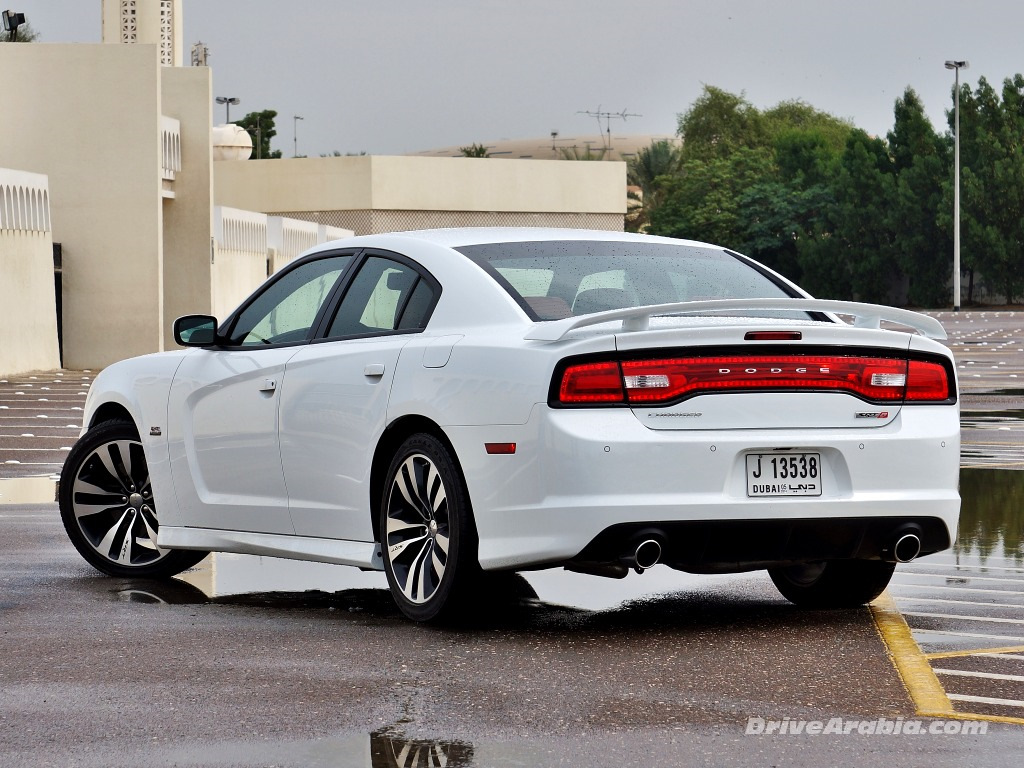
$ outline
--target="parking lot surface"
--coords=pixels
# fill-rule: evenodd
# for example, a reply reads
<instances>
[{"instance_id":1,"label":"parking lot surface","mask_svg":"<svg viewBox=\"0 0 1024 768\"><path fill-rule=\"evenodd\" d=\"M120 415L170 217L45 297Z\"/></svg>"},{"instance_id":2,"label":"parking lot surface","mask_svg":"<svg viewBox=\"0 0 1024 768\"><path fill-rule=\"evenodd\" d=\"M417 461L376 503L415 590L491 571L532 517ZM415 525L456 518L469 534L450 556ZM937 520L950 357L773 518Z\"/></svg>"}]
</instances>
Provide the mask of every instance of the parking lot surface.
<instances>
[{"instance_id":1,"label":"parking lot surface","mask_svg":"<svg viewBox=\"0 0 1024 768\"><path fill-rule=\"evenodd\" d=\"M616 582L554 570L482 583L478 612L464 626L438 630L402 620L380 576L345 568L233 555L213 556L182 578L160 583L111 579L96 574L70 547L57 515L52 480L80 427L82 401L93 372L54 372L0 381L0 696L0 765L435 766L822 764L876 765L885 759L911 765L1018 765L1024 742L1024 566L1022 562L1024 455L1024 313L938 313L957 357L961 388L964 519L956 550L899 567L888 595L910 641L910 651L895 642L872 610L804 611L785 603L763 573L734 576L689 576L662 567ZM756 732L758 722L836 723L849 732L817 735ZM901 676L893 662L904 655L921 664L916 674ZM892 723L924 723L921 735L892 735ZM963 730L958 723L984 717L985 733ZM857 729L874 722L872 736Z\"/></svg>"}]
</instances>

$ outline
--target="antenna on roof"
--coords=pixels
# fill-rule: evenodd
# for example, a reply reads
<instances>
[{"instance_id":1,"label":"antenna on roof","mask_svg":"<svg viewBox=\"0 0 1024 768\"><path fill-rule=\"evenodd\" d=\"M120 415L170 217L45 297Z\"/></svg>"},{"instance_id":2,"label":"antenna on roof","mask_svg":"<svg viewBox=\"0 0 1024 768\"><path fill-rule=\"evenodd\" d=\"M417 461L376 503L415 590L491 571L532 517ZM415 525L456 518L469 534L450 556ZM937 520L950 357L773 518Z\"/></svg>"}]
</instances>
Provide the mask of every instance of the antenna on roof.
<instances>
[{"instance_id":1,"label":"antenna on roof","mask_svg":"<svg viewBox=\"0 0 1024 768\"><path fill-rule=\"evenodd\" d=\"M596 111L584 110L577 111L577 114L585 114L597 119L600 131L602 126L601 121L604 120L603 145L605 150L611 151L612 147L610 124L610 119L615 118L621 119L625 122L628 117L638 117L643 115L635 113L628 113L625 109L620 112L610 112L602 111L600 104Z\"/></svg>"}]
</instances>

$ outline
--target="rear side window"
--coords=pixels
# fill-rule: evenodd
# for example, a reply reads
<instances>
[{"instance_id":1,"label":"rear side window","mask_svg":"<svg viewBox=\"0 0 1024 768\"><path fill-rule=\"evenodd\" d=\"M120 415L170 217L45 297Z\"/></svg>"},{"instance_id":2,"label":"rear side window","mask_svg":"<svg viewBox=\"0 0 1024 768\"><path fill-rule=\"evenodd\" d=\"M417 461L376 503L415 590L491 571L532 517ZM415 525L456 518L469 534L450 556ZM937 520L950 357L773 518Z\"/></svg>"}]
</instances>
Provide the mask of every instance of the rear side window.
<instances>
[{"instance_id":1,"label":"rear side window","mask_svg":"<svg viewBox=\"0 0 1024 768\"><path fill-rule=\"evenodd\" d=\"M463 246L457 249L489 272L516 300L533 320L551 320L609 310L678 302L738 298L782 298L799 296L796 292L744 259L719 248L659 243L595 241L540 241ZM787 313L806 319L806 313Z\"/></svg>"},{"instance_id":2,"label":"rear side window","mask_svg":"<svg viewBox=\"0 0 1024 768\"><path fill-rule=\"evenodd\" d=\"M434 291L426 279L409 265L383 257L370 256L363 264L345 292L339 308L328 329L328 338L335 338L384 333L399 330L414 330L423 328L434 302Z\"/></svg>"}]
</instances>

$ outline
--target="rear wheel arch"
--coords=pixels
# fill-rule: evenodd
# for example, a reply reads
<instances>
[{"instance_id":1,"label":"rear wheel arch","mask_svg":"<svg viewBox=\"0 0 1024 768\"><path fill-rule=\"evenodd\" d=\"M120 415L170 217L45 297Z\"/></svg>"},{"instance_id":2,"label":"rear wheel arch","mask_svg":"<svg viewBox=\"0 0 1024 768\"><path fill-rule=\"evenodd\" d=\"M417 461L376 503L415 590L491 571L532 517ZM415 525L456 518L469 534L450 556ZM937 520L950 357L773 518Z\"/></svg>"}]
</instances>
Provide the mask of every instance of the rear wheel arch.
<instances>
[{"instance_id":1,"label":"rear wheel arch","mask_svg":"<svg viewBox=\"0 0 1024 768\"><path fill-rule=\"evenodd\" d=\"M447 449L457 470L465 478L458 456L451 441L440 426L429 418L418 415L408 415L400 418L387 427L377 444L371 464L369 506L372 528L375 542L380 540L380 526L379 511L386 484L388 470L395 453L408 438L417 433L427 433L437 438Z\"/></svg>"}]
</instances>

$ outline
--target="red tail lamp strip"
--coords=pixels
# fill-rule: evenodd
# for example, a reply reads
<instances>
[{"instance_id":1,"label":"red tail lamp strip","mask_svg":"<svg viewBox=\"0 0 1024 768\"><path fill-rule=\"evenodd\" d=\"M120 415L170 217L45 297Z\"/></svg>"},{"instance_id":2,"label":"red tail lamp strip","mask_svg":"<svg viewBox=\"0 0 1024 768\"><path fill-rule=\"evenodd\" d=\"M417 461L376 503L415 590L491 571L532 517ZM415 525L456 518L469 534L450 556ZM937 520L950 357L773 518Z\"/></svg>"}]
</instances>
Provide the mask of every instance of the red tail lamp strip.
<instances>
[{"instance_id":1,"label":"red tail lamp strip","mask_svg":"<svg viewBox=\"0 0 1024 768\"><path fill-rule=\"evenodd\" d=\"M745 355L741 356L681 357L646 360L610 361L572 365L564 371L560 389L560 402L567 404L596 404L605 403L654 404L670 402L700 393L777 390L837 391L848 392L876 402L943 401L949 398L949 382L945 366L935 362L864 356Z\"/></svg>"}]
</instances>

